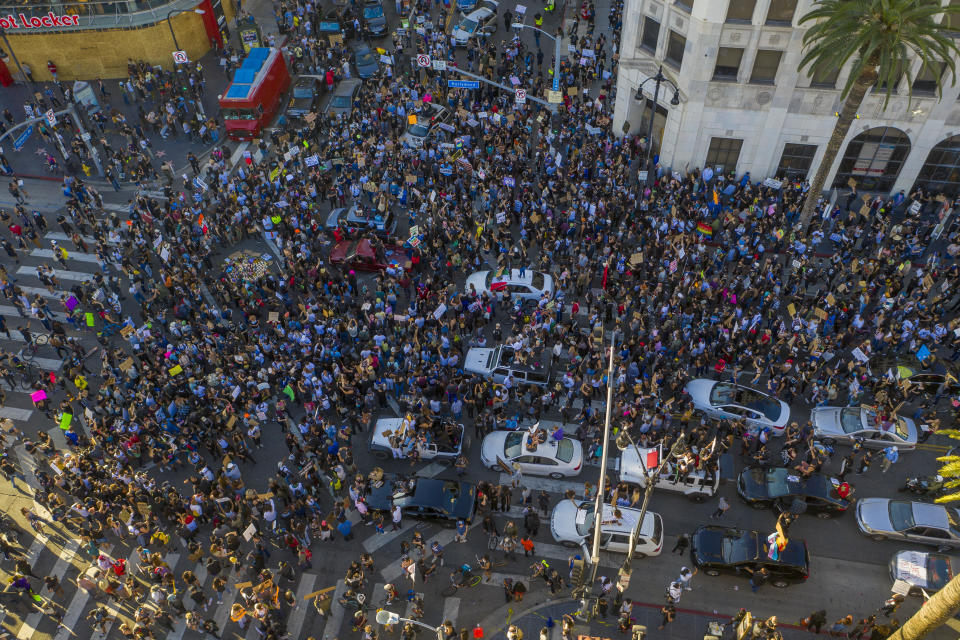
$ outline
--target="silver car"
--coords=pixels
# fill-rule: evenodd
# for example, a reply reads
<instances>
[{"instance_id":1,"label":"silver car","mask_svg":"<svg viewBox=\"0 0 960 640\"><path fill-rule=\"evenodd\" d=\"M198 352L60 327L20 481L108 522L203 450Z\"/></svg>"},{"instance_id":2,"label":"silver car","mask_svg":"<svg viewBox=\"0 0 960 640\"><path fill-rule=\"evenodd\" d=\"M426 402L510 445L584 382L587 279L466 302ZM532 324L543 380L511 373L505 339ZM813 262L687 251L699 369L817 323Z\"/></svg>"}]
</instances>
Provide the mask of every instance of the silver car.
<instances>
[{"instance_id":1,"label":"silver car","mask_svg":"<svg viewBox=\"0 0 960 640\"><path fill-rule=\"evenodd\" d=\"M854 407L819 407L812 410L811 419L814 429L814 436L818 439L852 445L856 441L861 441L864 446L881 449L895 444L901 451L915 449L918 437L918 431L914 421L908 418L898 417L892 420L882 420L875 411L869 408L858 406Z\"/></svg>"},{"instance_id":2,"label":"silver car","mask_svg":"<svg viewBox=\"0 0 960 640\"><path fill-rule=\"evenodd\" d=\"M338 84L332 93L331 97L325 108L325 113L334 113L348 116L352 112L354 99L362 82L360 79L354 79L352 78L343 80Z\"/></svg>"},{"instance_id":3,"label":"silver car","mask_svg":"<svg viewBox=\"0 0 960 640\"><path fill-rule=\"evenodd\" d=\"M786 403L766 394L744 386L707 379L693 379L683 388L690 396L695 408L709 417L720 419L744 419L753 430L769 427L776 436L783 435L790 416L790 407Z\"/></svg>"},{"instance_id":4,"label":"silver car","mask_svg":"<svg viewBox=\"0 0 960 640\"><path fill-rule=\"evenodd\" d=\"M955 547L960 547L960 513L955 509L941 505L882 498L864 498L857 505L856 511L858 526L863 533L877 540L881 540L886 538L909 541L937 547L944 550Z\"/></svg>"}]
</instances>

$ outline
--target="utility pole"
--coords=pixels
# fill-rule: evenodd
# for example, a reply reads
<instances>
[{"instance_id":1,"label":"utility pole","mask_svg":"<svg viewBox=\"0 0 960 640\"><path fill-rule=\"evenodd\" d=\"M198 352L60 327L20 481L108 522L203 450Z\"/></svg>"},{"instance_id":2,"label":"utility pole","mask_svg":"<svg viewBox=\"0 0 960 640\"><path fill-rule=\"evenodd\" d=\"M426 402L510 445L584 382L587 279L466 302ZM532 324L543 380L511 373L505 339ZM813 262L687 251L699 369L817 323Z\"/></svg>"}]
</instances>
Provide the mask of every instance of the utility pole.
<instances>
[{"instance_id":1,"label":"utility pole","mask_svg":"<svg viewBox=\"0 0 960 640\"><path fill-rule=\"evenodd\" d=\"M610 351L607 380L607 395L604 425L603 448L597 493L594 508L594 536L591 555L592 570L590 584L592 585L596 578L599 567L599 549L602 525L602 514L609 449L610 431L612 415L614 383L613 373L616 333L616 329L614 329L611 336Z\"/></svg>"}]
</instances>

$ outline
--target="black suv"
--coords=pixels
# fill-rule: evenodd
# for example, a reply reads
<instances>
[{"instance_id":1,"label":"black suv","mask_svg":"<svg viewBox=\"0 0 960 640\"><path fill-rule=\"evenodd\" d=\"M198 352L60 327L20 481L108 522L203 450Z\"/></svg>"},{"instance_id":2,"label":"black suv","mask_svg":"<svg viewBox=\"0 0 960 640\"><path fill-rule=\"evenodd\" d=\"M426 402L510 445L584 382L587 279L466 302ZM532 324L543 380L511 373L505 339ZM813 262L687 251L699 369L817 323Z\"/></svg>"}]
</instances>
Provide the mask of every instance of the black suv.
<instances>
[{"instance_id":1,"label":"black suv","mask_svg":"<svg viewBox=\"0 0 960 640\"><path fill-rule=\"evenodd\" d=\"M843 512L851 505L850 501L839 497L835 489L840 483L829 476L816 473L803 480L794 470L783 468L752 467L743 470L738 478L737 489L739 495L745 502L758 509L774 507L781 511L791 509L792 505L798 501L803 503L805 511L826 519Z\"/></svg>"},{"instance_id":2,"label":"black suv","mask_svg":"<svg viewBox=\"0 0 960 640\"><path fill-rule=\"evenodd\" d=\"M705 574L715 576L725 573L739 574L748 579L754 571L765 568L770 572L769 583L775 587L781 588L804 581L809 577L809 555L805 540L791 539L775 560L769 557L767 540L759 532L719 526L701 526L693 533L690 551L693 563Z\"/></svg>"}]
</instances>

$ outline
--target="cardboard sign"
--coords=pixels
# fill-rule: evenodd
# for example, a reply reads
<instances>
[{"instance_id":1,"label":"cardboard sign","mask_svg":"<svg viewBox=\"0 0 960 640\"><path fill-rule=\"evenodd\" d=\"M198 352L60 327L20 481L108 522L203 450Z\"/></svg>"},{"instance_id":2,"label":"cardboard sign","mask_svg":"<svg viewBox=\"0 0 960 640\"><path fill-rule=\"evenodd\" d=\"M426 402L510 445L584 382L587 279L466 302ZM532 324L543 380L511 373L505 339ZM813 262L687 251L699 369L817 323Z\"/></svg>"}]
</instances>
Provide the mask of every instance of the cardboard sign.
<instances>
[{"instance_id":1,"label":"cardboard sign","mask_svg":"<svg viewBox=\"0 0 960 640\"><path fill-rule=\"evenodd\" d=\"M119 367L122 371L126 371L133 367L133 358L129 357L121 363L120 363Z\"/></svg>"},{"instance_id":2,"label":"cardboard sign","mask_svg":"<svg viewBox=\"0 0 960 640\"><path fill-rule=\"evenodd\" d=\"M826 301L832 306L836 306L836 301L835 297L831 294L826 295Z\"/></svg>"},{"instance_id":3,"label":"cardboard sign","mask_svg":"<svg viewBox=\"0 0 960 640\"><path fill-rule=\"evenodd\" d=\"M796 315L796 308L794 304L790 303L787 308L788 312L791 317Z\"/></svg>"},{"instance_id":4,"label":"cardboard sign","mask_svg":"<svg viewBox=\"0 0 960 640\"><path fill-rule=\"evenodd\" d=\"M135 331L133 327L129 325L125 325L120 331L121 335L125 338L129 338Z\"/></svg>"},{"instance_id":5,"label":"cardboard sign","mask_svg":"<svg viewBox=\"0 0 960 640\"><path fill-rule=\"evenodd\" d=\"M228 420L226 424L226 425L228 429L232 429L236 422L237 422L237 418L235 414L232 414Z\"/></svg>"},{"instance_id":6,"label":"cardboard sign","mask_svg":"<svg viewBox=\"0 0 960 640\"><path fill-rule=\"evenodd\" d=\"M567 90L567 95L572 97L578 95L578 88L576 87L569 87Z\"/></svg>"},{"instance_id":7,"label":"cardboard sign","mask_svg":"<svg viewBox=\"0 0 960 640\"><path fill-rule=\"evenodd\" d=\"M257 532L255 525L251 523L244 531L242 534L245 540L250 541L255 533ZM234 587L238 588L242 588L239 583ZM247 583L248 587L251 583Z\"/></svg>"},{"instance_id":8,"label":"cardboard sign","mask_svg":"<svg viewBox=\"0 0 960 640\"><path fill-rule=\"evenodd\" d=\"M268 315L268 322L271 323L275 323L279 321L279 313L277 312L269 312Z\"/></svg>"},{"instance_id":9,"label":"cardboard sign","mask_svg":"<svg viewBox=\"0 0 960 640\"><path fill-rule=\"evenodd\" d=\"M820 319L822 320L826 320L828 316L827 312L824 310L820 308L816 308L814 311L815 316Z\"/></svg>"}]
</instances>

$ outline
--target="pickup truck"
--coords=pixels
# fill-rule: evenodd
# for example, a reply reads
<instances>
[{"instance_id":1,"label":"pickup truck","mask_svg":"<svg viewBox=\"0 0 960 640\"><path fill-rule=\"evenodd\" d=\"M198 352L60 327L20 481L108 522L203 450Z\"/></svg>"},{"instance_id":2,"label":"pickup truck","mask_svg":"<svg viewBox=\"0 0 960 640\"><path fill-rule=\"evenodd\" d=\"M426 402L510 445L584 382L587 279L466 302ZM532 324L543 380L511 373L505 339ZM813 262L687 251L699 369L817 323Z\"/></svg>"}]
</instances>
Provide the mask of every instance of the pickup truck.
<instances>
[{"instance_id":1,"label":"pickup truck","mask_svg":"<svg viewBox=\"0 0 960 640\"><path fill-rule=\"evenodd\" d=\"M319 93L317 86L317 81L313 78L298 78L292 88L290 101L286 111L287 115L291 117L303 117L314 109Z\"/></svg>"}]
</instances>

